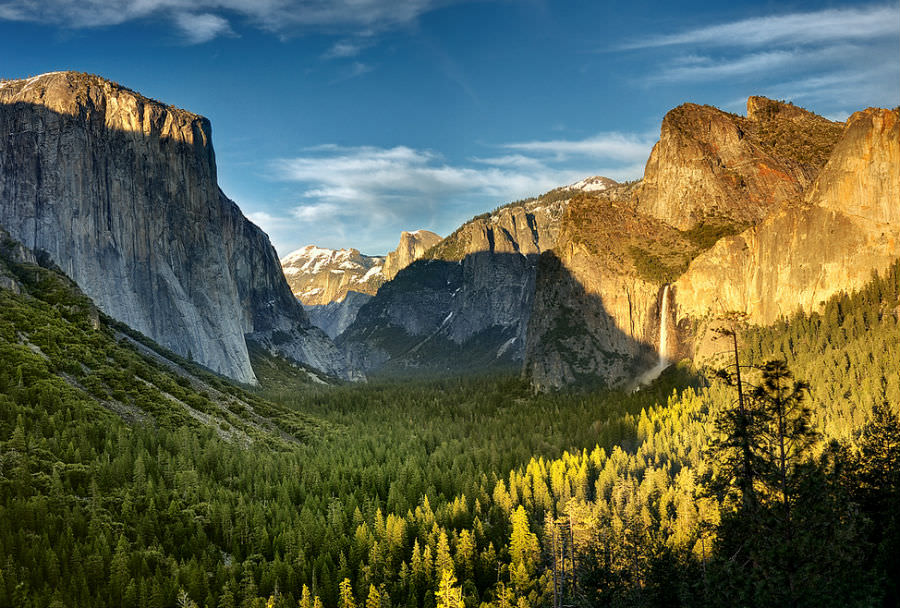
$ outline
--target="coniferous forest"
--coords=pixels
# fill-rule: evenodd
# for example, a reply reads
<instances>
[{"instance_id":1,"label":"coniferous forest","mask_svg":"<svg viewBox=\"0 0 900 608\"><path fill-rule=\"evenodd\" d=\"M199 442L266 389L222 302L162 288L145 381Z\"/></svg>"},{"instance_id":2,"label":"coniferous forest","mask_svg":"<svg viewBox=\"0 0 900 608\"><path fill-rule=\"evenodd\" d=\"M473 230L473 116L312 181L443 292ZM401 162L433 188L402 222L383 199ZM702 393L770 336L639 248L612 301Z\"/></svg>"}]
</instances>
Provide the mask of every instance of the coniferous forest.
<instances>
[{"instance_id":1,"label":"coniferous forest","mask_svg":"<svg viewBox=\"0 0 900 608\"><path fill-rule=\"evenodd\" d=\"M100 314L65 278L51 270L8 262L24 291L0 290L0 544L0 607L174 606L330 608L608 606L896 606L900 600L900 376L900 264L858 292L832 298L821 314L797 315L766 328L735 324L723 331L720 367L672 366L652 385L635 392L611 390L534 395L526 382L512 375L320 386L279 359L270 359L260 388L238 387L164 351Z\"/></svg>"}]
</instances>

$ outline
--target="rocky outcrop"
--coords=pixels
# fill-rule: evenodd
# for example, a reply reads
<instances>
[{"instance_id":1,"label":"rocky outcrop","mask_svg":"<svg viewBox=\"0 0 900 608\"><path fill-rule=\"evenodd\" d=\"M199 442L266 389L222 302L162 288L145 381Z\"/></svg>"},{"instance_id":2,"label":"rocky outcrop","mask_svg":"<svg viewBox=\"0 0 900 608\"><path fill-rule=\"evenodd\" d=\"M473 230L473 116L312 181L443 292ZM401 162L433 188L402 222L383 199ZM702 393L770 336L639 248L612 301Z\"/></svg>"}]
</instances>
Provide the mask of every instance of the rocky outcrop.
<instances>
[{"instance_id":1,"label":"rocky outcrop","mask_svg":"<svg viewBox=\"0 0 900 608\"><path fill-rule=\"evenodd\" d=\"M5 260L14 264L24 264L37 265L38 262L34 253L12 237L1 225L0 227L0 262ZM5 289L17 294L22 293L22 287L18 279L13 272L8 269L5 264L1 263L0 264L0 289Z\"/></svg>"},{"instance_id":2,"label":"rocky outcrop","mask_svg":"<svg viewBox=\"0 0 900 608\"><path fill-rule=\"evenodd\" d=\"M836 291L857 289L900 255L900 183L897 111L870 110L852 115L845 128L788 104L752 96L746 118L729 115L714 108L686 105L667 114L660 140L651 156L644 181L630 194L621 188L570 204L561 223L559 242L541 261L524 370L539 390L577 383L624 383L658 358L661 314L669 314L669 358L705 356L707 321L726 311L746 312L751 322L766 324L798 310L813 311ZM671 282L669 311L661 311L661 292ZM738 234L728 234L734 225L752 225Z\"/></svg>"},{"instance_id":3,"label":"rocky outcrop","mask_svg":"<svg viewBox=\"0 0 900 608\"><path fill-rule=\"evenodd\" d=\"M751 322L766 324L800 310L815 311L834 293L858 289L870 279L873 271L883 270L900 255L900 122L897 110L871 109L852 115L830 159L806 194L803 204L778 210L760 224L738 235L724 239L696 259L674 286L679 317L699 318L727 311L739 311L747 314Z\"/></svg>"},{"instance_id":4,"label":"rocky outcrop","mask_svg":"<svg viewBox=\"0 0 900 608\"><path fill-rule=\"evenodd\" d=\"M286 279L295 297L306 306L326 305L332 303L342 301L349 292L374 295L385 280L384 269L385 258L380 256L365 256L355 249L345 249L335 250L308 245L289 254L281 259L281 265Z\"/></svg>"},{"instance_id":5,"label":"rocky outcrop","mask_svg":"<svg viewBox=\"0 0 900 608\"><path fill-rule=\"evenodd\" d=\"M841 132L843 126L791 105L758 97L748 99L748 117L737 116L709 106L685 104L670 111L663 120L659 142L654 146L646 166L643 181L634 199L635 209L685 231L705 223L729 223L747 226L757 223L780 205L798 200L828 158Z\"/></svg>"},{"instance_id":6,"label":"rocky outcrop","mask_svg":"<svg viewBox=\"0 0 900 608\"><path fill-rule=\"evenodd\" d=\"M192 113L161 104L101 78L78 73L63 72L0 83L0 223L31 249L43 251L104 311L181 355L189 356L217 372L244 382L255 382L246 344L248 338L336 376L350 377L344 357L321 331L311 325L285 283L277 258L267 236L243 216L237 206L218 190L210 121Z\"/></svg>"},{"instance_id":7,"label":"rocky outcrop","mask_svg":"<svg viewBox=\"0 0 900 608\"><path fill-rule=\"evenodd\" d=\"M441 236L426 230L418 230L412 232L402 231L397 248L386 256L383 270L384 280L388 281L394 278L401 270L420 258L432 247L438 244L441 240Z\"/></svg>"},{"instance_id":8,"label":"rocky outcrop","mask_svg":"<svg viewBox=\"0 0 900 608\"><path fill-rule=\"evenodd\" d=\"M360 309L355 322L339 337L338 343L365 370L393 369L422 369L434 371L456 371L516 365L524 358L526 330L531 311L538 254L554 246L559 230L559 221L568 198L554 196L551 200L543 198L509 206L473 219L428 251L426 257L401 270L394 279L381 287L377 295Z\"/></svg>"}]
</instances>

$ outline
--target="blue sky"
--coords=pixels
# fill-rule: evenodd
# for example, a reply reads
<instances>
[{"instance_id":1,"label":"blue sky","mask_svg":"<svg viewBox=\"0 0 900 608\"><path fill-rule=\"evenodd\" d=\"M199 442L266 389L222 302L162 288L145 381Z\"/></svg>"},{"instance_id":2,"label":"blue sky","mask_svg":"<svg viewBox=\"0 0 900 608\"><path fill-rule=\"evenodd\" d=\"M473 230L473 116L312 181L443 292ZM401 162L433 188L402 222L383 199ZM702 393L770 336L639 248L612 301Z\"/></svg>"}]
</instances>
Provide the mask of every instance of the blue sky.
<instances>
[{"instance_id":1,"label":"blue sky","mask_svg":"<svg viewBox=\"0 0 900 608\"><path fill-rule=\"evenodd\" d=\"M867 106L895 107L900 101L900 9L896 3L734 1L713 3L634 0L627 2L396 0L42 0L0 0L0 77L17 78L66 68L96 73L153 97L211 118L221 186L270 236L281 255L301 246L354 247L373 255L394 248L401 230L425 228L446 235L467 218L496 206L598 173L620 180L639 178L665 111L684 102L705 103L743 114L746 96L756 94L785 99L837 120Z\"/></svg>"}]
</instances>

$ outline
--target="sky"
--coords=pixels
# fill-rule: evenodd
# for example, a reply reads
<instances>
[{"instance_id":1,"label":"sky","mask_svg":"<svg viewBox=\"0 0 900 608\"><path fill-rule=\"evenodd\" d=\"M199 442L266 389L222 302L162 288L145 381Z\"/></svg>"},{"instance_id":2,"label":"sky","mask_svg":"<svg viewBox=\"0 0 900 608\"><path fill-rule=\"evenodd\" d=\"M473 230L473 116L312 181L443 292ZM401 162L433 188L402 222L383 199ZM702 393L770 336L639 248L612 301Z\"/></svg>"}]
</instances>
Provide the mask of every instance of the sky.
<instances>
[{"instance_id":1,"label":"sky","mask_svg":"<svg viewBox=\"0 0 900 608\"><path fill-rule=\"evenodd\" d=\"M158 100L204 115L212 121L220 187L270 236L280 256L309 243L331 248L354 247L367 254L383 254L395 247L401 230L428 229L445 236L474 215L596 174L622 181L639 178L667 110L689 101L744 114L747 95L763 95L786 100L838 121L868 106L895 107L900 103L900 7L897 2L791 2L764 0L722 2L515 0L0 0L0 78L17 78L68 69L98 74Z\"/></svg>"}]
</instances>

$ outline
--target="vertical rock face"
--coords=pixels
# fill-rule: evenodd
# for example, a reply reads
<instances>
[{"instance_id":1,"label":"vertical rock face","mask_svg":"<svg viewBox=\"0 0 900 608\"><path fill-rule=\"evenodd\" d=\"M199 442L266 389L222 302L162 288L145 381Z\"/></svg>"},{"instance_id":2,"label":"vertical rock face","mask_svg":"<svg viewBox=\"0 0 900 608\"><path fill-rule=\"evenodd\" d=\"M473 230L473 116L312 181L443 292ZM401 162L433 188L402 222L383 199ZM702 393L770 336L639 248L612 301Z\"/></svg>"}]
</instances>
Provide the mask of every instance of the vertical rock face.
<instances>
[{"instance_id":1,"label":"vertical rock face","mask_svg":"<svg viewBox=\"0 0 900 608\"><path fill-rule=\"evenodd\" d=\"M394 278L401 270L422 257L426 251L441 241L441 236L426 230L418 230L413 232L402 231L398 247L387 255L383 268L384 280L388 281Z\"/></svg>"},{"instance_id":2,"label":"vertical rock face","mask_svg":"<svg viewBox=\"0 0 900 608\"><path fill-rule=\"evenodd\" d=\"M361 308L354 322L337 341L360 366L367 370L416 368L437 371L455 371L517 365L524 356L525 336L533 298L536 266L539 254L555 244L558 233L558 221L568 200L560 198L553 200L540 199L517 205L512 205L474 219L429 250L427 257L413 263L380 288L376 296Z\"/></svg>"},{"instance_id":3,"label":"vertical rock face","mask_svg":"<svg viewBox=\"0 0 900 608\"><path fill-rule=\"evenodd\" d=\"M765 324L800 310L814 311L834 293L859 289L871 276L871 272L884 269L900 255L900 121L896 110L869 109L852 116L830 159L806 195L804 204L780 210L758 225L738 235L724 239L696 259L675 285L679 316L698 318L711 312L735 310L747 313L753 322Z\"/></svg>"},{"instance_id":4,"label":"vertical rock face","mask_svg":"<svg viewBox=\"0 0 900 608\"><path fill-rule=\"evenodd\" d=\"M670 111L663 120L660 139L653 149L646 166L643 182L634 200L637 209L683 230L711 221L749 225L757 223L780 204L796 200L815 177L840 135L843 126L796 107L760 97L751 97L748 101L748 114L745 118L708 106L685 104Z\"/></svg>"},{"instance_id":5,"label":"vertical rock face","mask_svg":"<svg viewBox=\"0 0 900 608\"><path fill-rule=\"evenodd\" d=\"M805 198L809 203L877 224L900 225L900 123L898 111L871 108L854 114L847 121L847 127L831 159L822 170Z\"/></svg>"},{"instance_id":6,"label":"vertical rock face","mask_svg":"<svg viewBox=\"0 0 900 608\"><path fill-rule=\"evenodd\" d=\"M646 177L635 193L614 192L609 196L572 202L562 220L558 244L541 260L524 369L537 388L554 388L577 382L622 382L653 361L659 340L660 296L664 284L671 283L670 296L676 320L697 320L733 310L748 312L751 322L770 323L799 309L814 310L835 292L860 288L875 270L884 269L900 255L900 137L897 112L870 109L852 116L846 126L825 120L796 107L762 98L749 98L747 119L730 115L713 108L688 105L672 110L663 123L662 135L648 163ZM696 354L703 338L687 333L696 324L683 322L670 335L670 357ZM724 227L751 223L751 227L733 237L707 228L705 221L724 219Z\"/></svg>"},{"instance_id":7,"label":"vertical rock face","mask_svg":"<svg viewBox=\"0 0 900 608\"><path fill-rule=\"evenodd\" d=\"M243 216L237 206L218 190L210 123L203 117L159 103L100 78L77 73L65 72L0 83L0 222L29 248L44 251L106 312L168 347L238 381L255 382L244 337L259 340L324 371L347 377L345 360L322 332L312 327L284 281L275 253L266 235Z\"/></svg>"},{"instance_id":8,"label":"vertical rock face","mask_svg":"<svg viewBox=\"0 0 900 608\"><path fill-rule=\"evenodd\" d=\"M573 199L562 218L559 239L555 247L542 255L538 271L534 306L528 329L524 373L538 390L554 389L575 383L616 385L630 380L655 363L660 330L661 302L664 277L650 275L639 265L644 256L653 255L654 264L681 267L695 250L679 231L659 220L636 212L629 207L627 196L618 199L583 195Z\"/></svg>"}]
</instances>

